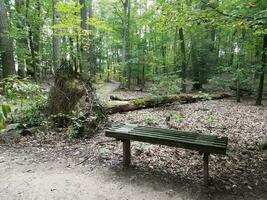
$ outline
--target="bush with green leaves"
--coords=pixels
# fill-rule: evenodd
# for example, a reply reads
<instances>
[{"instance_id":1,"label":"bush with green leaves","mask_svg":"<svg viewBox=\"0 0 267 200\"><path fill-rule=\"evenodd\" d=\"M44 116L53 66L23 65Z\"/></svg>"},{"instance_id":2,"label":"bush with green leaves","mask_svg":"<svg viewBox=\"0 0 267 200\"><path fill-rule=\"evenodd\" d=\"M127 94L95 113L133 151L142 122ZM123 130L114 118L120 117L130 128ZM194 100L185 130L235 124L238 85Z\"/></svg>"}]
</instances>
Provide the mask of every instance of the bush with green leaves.
<instances>
[{"instance_id":1,"label":"bush with green leaves","mask_svg":"<svg viewBox=\"0 0 267 200\"><path fill-rule=\"evenodd\" d=\"M4 89L2 91L3 97L3 101L7 101L13 111L10 113L10 119L8 119L8 122L13 123L19 123L21 127L26 128L35 126L39 126L45 119L45 108L47 101L47 97L43 89L37 84L33 82L28 78L21 78L17 76L11 76L4 79L0 82L0 87Z\"/></svg>"},{"instance_id":2,"label":"bush with green leaves","mask_svg":"<svg viewBox=\"0 0 267 200\"><path fill-rule=\"evenodd\" d=\"M204 100L202 101L208 100L212 100L212 96L211 98L210 94L202 92L203 91L199 91L198 93L193 96L193 99L200 100Z\"/></svg>"},{"instance_id":3,"label":"bush with green leaves","mask_svg":"<svg viewBox=\"0 0 267 200\"><path fill-rule=\"evenodd\" d=\"M0 104L0 109L1 107L0 112L0 130L4 128L5 127L5 123L7 119L8 115L11 111L11 107L10 106L6 104L2 104L1 106Z\"/></svg>"},{"instance_id":4,"label":"bush with green leaves","mask_svg":"<svg viewBox=\"0 0 267 200\"><path fill-rule=\"evenodd\" d=\"M245 66L238 68L230 66L219 66L217 70L217 74L212 77L209 81L210 89L218 91L231 89L232 90L236 90L237 88L237 79L239 82L241 91L242 91L248 94L251 94L255 92L255 75L258 68L259 70L259 66Z\"/></svg>"},{"instance_id":5,"label":"bush with green leaves","mask_svg":"<svg viewBox=\"0 0 267 200\"><path fill-rule=\"evenodd\" d=\"M18 76L9 76L1 81L0 83L0 87L3 88L2 92L5 97L10 100L14 100L16 101L19 99L30 99L34 97L38 96L43 93L43 91L41 87L35 83L33 82L28 78L22 78Z\"/></svg>"},{"instance_id":6,"label":"bush with green leaves","mask_svg":"<svg viewBox=\"0 0 267 200\"><path fill-rule=\"evenodd\" d=\"M181 89L181 78L176 75L166 75L164 76L159 76L155 77L153 82L154 82L150 90L151 93L155 95L174 95L179 93Z\"/></svg>"}]
</instances>

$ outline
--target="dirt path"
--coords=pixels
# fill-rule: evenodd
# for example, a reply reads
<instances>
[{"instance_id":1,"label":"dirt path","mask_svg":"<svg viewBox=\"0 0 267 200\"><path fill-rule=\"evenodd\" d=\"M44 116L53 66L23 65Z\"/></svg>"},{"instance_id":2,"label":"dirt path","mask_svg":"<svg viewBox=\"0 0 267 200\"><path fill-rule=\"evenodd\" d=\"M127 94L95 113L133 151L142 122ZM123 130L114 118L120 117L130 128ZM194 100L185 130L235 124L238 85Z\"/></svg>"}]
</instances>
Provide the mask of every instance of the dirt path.
<instances>
[{"instance_id":1,"label":"dirt path","mask_svg":"<svg viewBox=\"0 0 267 200\"><path fill-rule=\"evenodd\" d=\"M117 105L126 104L129 102L125 101L110 101L110 95L112 95L115 90L119 88L120 83L116 81L112 80L111 82L105 83L98 88L96 90L97 95L99 99L103 101L108 105Z\"/></svg>"},{"instance_id":2,"label":"dirt path","mask_svg":"<svg viewBox=\"0 0 267 200\"><path fill-rule=\"evenodd\" d=\"M116 81L112 81L110 82L106 82L98 88L97 87L96 93L97 91L97 95L100 99L101 97L101 100L108 101L110 96L112 93L114 91L119 88L120 83Z\"/></svg>"},{"instance_id":3,"label":"dirt path","mask_svg":"<svg viewBox=\"0 0 267 200\"><path fill-rule=\"evenodd\" d=\"M123 175L118 175L114 171L102 168L92 170L87 166L76 166L70 161L63 161L59 158L58 162L50 161L43 163L38 163L38 159L32 155L28 155L24 152L16 153L11 149L1 149L2 153L0 157L0 199L11 200L28 200L32 199L45 200L72 200L76 199L81 200L131 200L154 199L152 200L190 199L181 194L174 191L168 185L164 185L152 180L149 182L139 184L135 182L133 173L127 171L127 176Z\"/></svg>"}]
</instances>

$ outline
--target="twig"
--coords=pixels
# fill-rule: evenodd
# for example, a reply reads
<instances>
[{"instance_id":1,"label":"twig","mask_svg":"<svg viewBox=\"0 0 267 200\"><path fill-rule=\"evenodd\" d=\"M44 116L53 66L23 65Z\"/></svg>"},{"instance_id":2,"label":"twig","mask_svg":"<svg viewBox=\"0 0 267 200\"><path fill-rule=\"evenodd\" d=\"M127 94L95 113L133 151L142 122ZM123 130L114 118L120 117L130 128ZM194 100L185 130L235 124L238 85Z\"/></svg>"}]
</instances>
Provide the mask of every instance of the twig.
<instances>
[{"instance_id":1,"label":"twig","mask_svg":"<svg viewBox=\"0 0 267 200\"><path fill-rule=\"evenodd\" d=\"M90 158L88 155L87 157L83 158L85 159L74 166L77 166L82 164Z\"/></svg>"}]
</instances>

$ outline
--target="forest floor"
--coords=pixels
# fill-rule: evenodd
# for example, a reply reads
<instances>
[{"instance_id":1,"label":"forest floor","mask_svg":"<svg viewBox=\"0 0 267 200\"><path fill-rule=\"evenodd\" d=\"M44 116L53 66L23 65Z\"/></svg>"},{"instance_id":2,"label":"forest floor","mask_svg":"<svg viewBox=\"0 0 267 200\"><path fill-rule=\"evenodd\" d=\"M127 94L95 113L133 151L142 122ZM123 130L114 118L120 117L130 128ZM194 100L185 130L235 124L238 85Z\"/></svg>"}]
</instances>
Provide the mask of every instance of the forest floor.
<instances>
[{"instance_id":1,"label":"forest floor","mask_svg":"<svg viewBox=\"0 0 267 200\"><path fill-rule=\"evenodd\" d=\"M167 128L174 127L181 130L190 131L196 131L212 135L229 136L229 150L227 156L211 156L210 165L211 186L203 187L202 172L203 165L202 158L197 152L158 145L154 145L137 142L132 142L132 153L133 157L131 169L123 170L122 165L122 147L121 143L105 137L103 131L91 139L75 140L69 140L63 128L56 131L42 132L32 136L21 137L18 143L11 145L4 144L0 145L0 199L12 200L17 199L81 199L132 200L136 199L169 200L173 199L190 200L204 200L211 199L226 200L231 199L244 200L267 200L267 156L260 150L260 146L263 142L267 142L267 101L264 102L265 106L259 107L254 106L252 100L245 100L238 104L232 99L208 101L182 105L174 104L164 107L134 111L110 116L110 122L118 121ZM105 97L114 94L126 97L147 95L140 92L133 92L113 91L118 87L117 83L106 84L100 93ZM170 120L164 120L170 116ZM104 98L108 103L108 98Z\"/></svg>"}]
</instances>

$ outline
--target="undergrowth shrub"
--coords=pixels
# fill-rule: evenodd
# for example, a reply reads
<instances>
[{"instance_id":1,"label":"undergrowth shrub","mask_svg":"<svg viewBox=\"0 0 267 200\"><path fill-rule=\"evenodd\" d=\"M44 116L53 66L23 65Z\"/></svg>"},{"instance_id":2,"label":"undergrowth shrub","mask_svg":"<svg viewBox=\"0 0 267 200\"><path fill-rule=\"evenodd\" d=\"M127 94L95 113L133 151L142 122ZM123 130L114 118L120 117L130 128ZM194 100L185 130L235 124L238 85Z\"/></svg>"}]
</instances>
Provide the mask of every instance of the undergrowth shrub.
<instances>
[{"instance_id":1,"label":"undergrowth shrub","mask_svg":"<svg viewBox=\"0 0 267 200\"><path fill-rule=\"evenodd\" d=\"M154 78L153 82L154 82L150 90L151 93L155 95L174 95L180 92L181 88L181 79L176 75L170 75L166 76L166 75L164 76L158 76Z\"/></svg>"},{"instance_id":2,"label":"undergrowth shrub","mask_svg":"<svg viewBox=\"0 0 267 200\"><path fill-rule=\"evenodd\" d=\"M46 120L45 113L45 107L47 103L47 97L44 90L37 84L33 82L28 78L21 78L17 76L11 76L4 79L0 82L0 87L2 88L3 100L7 102L11 106L12 110L10 117L8 120L9 123L20 123L19 127L23 128L27 128L40 125Z\"/></svg>"}]
</instances>

